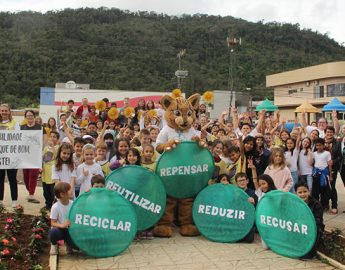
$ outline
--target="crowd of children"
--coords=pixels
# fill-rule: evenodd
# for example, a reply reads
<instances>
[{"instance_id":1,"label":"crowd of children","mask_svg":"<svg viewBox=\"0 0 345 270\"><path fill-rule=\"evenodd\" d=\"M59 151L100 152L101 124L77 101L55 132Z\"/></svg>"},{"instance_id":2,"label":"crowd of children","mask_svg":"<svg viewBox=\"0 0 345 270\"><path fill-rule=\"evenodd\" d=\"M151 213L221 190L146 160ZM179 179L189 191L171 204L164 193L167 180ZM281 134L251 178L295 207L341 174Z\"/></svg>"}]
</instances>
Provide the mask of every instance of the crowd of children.
<instances>
[{"instance_id":1,"label":"crowd of children","mask_svg":"<svg viewBox=\"0 0 345 270\"><path fill-rule=\"evenodd\" d=\"M333 125L327 125L327 121L324 117L309 126L302 112L300 125L296 117L292 131L285 128L285 121L281 121L279 113L269 114L259 111L255 124L249 113L238 114L235 108L231 109L231 121L227 121L227 112L221 114L217 120L209 120L205 104L200 104L193 127L203 140L207 141L210 150L213 155L216 167L214 177L209 181L210 185L216 182L236 185L245 191L250 197L250 202L256 204L267 192L276 189L288 192L296 192L311 208L322 232L322 209L333 214L338 214L336 183L338 171L345 185L345 154L344 141L345 125L340 128L336 112L332 113ZM87 99L83 99L82 105L74 111L74 101L70 100L66 108L59 110L57 120L52 117L44 124L33 123L32 119L36 114L29 110L25 114L25 123L20 126L11 116L10 107L6 104L0 104L0 129L41 129L44 134L43 164L41 174L46 209L51 209L52 226L51 237L54 252L57 239L67 239L67 244L74 248L73 244L66 237L66 228L70 225L62 216L75 198L96 184L100 186L104 185L104 178L112 171L122 166L133 165L142 166L154 172L159 154L155 149L157 136L165 123L162 109L151 101L140 100L136 108L129 110L129 99L124 99L124 107L119 109L119 115L115 120L112 116L111 108L116 108L116 103L110 103L106 98L102 100L106 105L104 111L97 111L95 106L89 106ZM9 180L13 205L17 202L16 170L0 170L0 205L3 199L5 172ZM28 202L38 202L33 197L37 179L24 179L29 193ZM244 241L253 241L251 234ZM146 238L153 237L149 231ZM59 199L57 203L53 204L55 198ZM151 118L145 119L150 114Z\"/></svg>"}]
</instances>

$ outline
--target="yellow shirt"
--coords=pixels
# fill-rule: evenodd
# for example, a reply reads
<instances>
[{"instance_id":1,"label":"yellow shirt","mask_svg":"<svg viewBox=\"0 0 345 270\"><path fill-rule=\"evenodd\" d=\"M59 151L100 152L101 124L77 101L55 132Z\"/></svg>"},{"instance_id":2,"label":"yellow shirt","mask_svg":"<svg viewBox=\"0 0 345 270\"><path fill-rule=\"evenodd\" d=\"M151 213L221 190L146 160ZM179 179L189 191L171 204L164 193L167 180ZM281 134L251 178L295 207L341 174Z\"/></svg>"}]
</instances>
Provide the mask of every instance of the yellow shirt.
<instances>
[{"instance_id":1,"label":"yellow shirt","mask_svg":"<svg viewBox=\"0 0 345 270\"><path fill-rule=\"evenodd\" d=\"M141 166L146 168L152 171L153 172L155 172L156 168L156 162L151 162L153 163L147 163L149 164L143 163L141 163Z\"/></svg>"},{"instance_id":2,"label":"yellow shirt","mask_svg":"<svg viewBox=\"0 0 345 270\"><path fill-rule=\"evenodd\" d=\"M101 166L104 176L105 177L110 174L111 171L109 167L109 161L105 160L103 161L97 161L97 163Z\"/></svg>"},{"instance_id":3,"label":"yellow shirt","mask_svg":"<svg viewBox=\"0 0 345 270\"><path fill-rule=\"evenodd\" d=\"M229 165L228 168L227 168L231 183L234 184L236 183L235 179L235 175L240 172L246 173L246 159L241 156L240 156L238 160L234 163Z\"/></svg>"},{"instance_id":4,"label":"yellow shirt","mask_svg":"<svg viewBox=\"0 0 345 270\"><path fill-rule=\"evenodd\" d=\"M59 145L58 145L51 147L52 146L48 146L44 147L43 154L42 163L43 161L42 172L42 176L41 174L42 182L43 182L47 184L53 184L54 182L52 179L52 166L54 165L55 161L56 155Z\"/></svg>"},{"instance_id":5,"label":"yellow shirt","mask_svg":"<svg viewBox=\"0 0 345 270\"><path fill-rule=\"evenodd\" d=\"M154 153L152 159L154 161L158 160L158 158L160 154L155 150L154 149ZM138 146L134 148L137 149L139 152L142 158L142 146Z\"/></svg>"}]
</instances>

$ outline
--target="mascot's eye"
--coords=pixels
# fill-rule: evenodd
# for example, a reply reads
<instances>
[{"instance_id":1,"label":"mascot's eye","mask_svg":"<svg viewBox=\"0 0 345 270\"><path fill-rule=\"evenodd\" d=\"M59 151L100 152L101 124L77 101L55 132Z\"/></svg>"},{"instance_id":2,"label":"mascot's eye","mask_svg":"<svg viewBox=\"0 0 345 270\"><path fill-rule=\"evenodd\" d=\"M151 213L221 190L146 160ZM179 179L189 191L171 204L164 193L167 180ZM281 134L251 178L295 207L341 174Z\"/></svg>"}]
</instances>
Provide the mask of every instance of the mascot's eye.
<instances>
[{"instance_id":1,"label":"mascot's eye","mask_svg":"<svg viewBox=\"0 0 345 270\"><path fill-rule=\"evenodd\" d=\"M181 115L180 111L176 110L174 112L175 117L176 116L180 116Z\"/></svg>"},{"instance_id":2,"label":"mascot's eye","mask_svg":"<svg viewBox=\"0 0 345 270\"><path fill-rule=\"evenodd\" d=\"M192 111L190 109L187 114L188 116L192 116Z\"/></svg>"}]
</instances>

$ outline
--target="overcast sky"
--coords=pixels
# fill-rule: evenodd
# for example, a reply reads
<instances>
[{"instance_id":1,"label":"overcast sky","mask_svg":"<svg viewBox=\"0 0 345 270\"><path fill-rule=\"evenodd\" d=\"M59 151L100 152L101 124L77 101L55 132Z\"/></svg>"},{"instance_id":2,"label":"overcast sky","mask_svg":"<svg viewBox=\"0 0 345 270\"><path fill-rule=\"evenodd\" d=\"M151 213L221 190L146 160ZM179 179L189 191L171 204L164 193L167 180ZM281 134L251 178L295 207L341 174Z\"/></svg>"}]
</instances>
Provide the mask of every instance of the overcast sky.
<instances>
[{"instance_id":1,"label":"overcast sky","mask_svg":"<svg viewBox=\"0 0 345 270\"><path fill-rule=\"evenodd\" d=\"M140 10L147 11L155 11L159 13L165 13L173 15L201 13L226 16L229 15L254 22L262 20L265 22L275 21L280 22L299 23L303 28L309 28L322 34L326 33L339 43L345 45L345 1L343 0L241 0L149 0L83 0L11 0L0 0L0 11L16 11L31 10L44 12L50 10L60 10L66 8L93 7L97 8L103 6L111 8L112 7L134 11Z\"/></svg>"}]
</instances>

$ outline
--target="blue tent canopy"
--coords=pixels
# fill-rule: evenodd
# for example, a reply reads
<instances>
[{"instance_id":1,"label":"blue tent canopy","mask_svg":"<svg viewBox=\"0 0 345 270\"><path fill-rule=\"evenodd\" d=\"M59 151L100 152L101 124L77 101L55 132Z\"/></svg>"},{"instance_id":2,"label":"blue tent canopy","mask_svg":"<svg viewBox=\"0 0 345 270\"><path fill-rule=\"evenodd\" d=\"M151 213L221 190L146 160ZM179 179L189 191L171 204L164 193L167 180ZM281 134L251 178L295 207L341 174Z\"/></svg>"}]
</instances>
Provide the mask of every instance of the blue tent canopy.
<instances>
[{"instance_id":1,"label":"blue tent canopy","mask_svg":"<svg viewBox=\"0 0 345 270\"><path fill-rule=\"evenodd\" d=\"M345 111L345 105L340 102L339 99L335 98L332 101L323 107L322 111L326 112L330 112L334 110L337 111Z\"/></svg>"}]
</instances>

